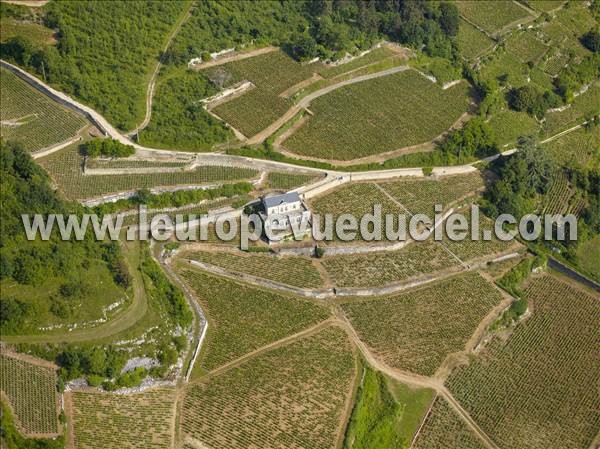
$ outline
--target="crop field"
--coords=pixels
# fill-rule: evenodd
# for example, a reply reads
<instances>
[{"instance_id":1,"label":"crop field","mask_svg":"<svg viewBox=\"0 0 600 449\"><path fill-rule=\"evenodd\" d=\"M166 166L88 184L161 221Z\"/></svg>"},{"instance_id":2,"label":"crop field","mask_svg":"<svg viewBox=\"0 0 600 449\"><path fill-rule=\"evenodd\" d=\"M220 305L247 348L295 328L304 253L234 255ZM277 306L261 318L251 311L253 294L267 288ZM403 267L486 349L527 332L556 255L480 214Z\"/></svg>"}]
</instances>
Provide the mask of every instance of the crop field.
<instances>
[{"instance_id":1,"label":"crop field","mask_svg":"<svg viewBox=\"0 0 600 449\"><path fill-rule=\"evenodd\" d=\"M600 256L600 236L595 236L595 237L579 245L577 252L577 261L580 266L594 277L597 281L600 280L600 266L598 263Z\"/></svg>"},{"instance_id":2,"label":"crop field","mask_svg":"<svg viewBox=\"0 0 600 449\"><path fill-rule=\"evenodd\" d=\"M443 205L445 210L452 203L466 196L484 188L484 181L479 171L471 174L443 177L437 180L428 180L414 179L402 180L380 183L380 186L399 202L412 214L426 214L433 218L434 214L434 205L438 204Z\"/></svg>"},{"instance_id":3,"label":"crop field","mask_svg":"<svg viewBox=\"0 0 600 449\"><path fill-rule=\"evenodd\" d=\"M175 403L176 397L175 390L170 388L156 388L144 392L124 395L78 391L72 393L75 447L79 449L98 449L100 441L102 449L163 449L171 446L175 420Z\"/></svg>"},{"instance_id":4,"label":"crop field","mask_svg":"<svg viewBox=\"0 0 600 449\"><path fill-rule=\"evenodd\" d=\"M186 258L203 262L223 268L229 271L244 273L294 286L308 288L318 288L322 286L323 282L317 270L309 257L291 256L275 256L267 254L255 253L230 252L196 251L186 254Z\"/></svg>"},{"instance_id":5,"label":"crop field","mask_svg":"<svg viewBox=\"0 0 600 449\"><path fill-rule=\"evenodd\" d=\"M562 136L543 145L550 155L558 161L561 165L565 165L570 162L574 161L583 166L598 166L600 163L600 127L595 127L591 130L580 129Z\"/></svg>"},{"instance_id":6,"label":"crop field","mask_svg":"<svg viewBox=\"0 0 600 449\"><path fill-rule=\"evenodd\" d=\"M234 80L247 80L252 82L256 87L240 96L217 106L213 110L218 116L249 137L261 131L286 112L292 105L291 100L281 97L280 94L290 87L310 77L314 71L314 67L298 63L281 51L276 51L219 66L218 70L223 70L231 75ZM209 77L215 69L206 69Z\"/></svg>"},{"instance_id":7,"label":"crop field","mask_svg":"<svg viewBox=\"0 0 600 449\"><path fill-rule=\"evenodd\" d=\"M457 37L459 49L464 57L468 59L474 59L482 54L494 44L494 41L475 27L463 19L460 19L459 32Z\"/></svg>"},{"instance_id":8,"label":"crop field","mask_svg":"<svg viewBox=\"0 0 600 449\"><path fill-rule=\"evenodd\" d=\"M509 338L494 338L469 364L458 367L449 377L447 384L455 397L489 436L501 447L538 448L588 448L600 425L598 406L597 375L600 369L600 359L596 356L600 342L600 300L550 275L543 275L532 280L524 292L533 308L533 314L518 325Z\"/></svg>"},{"instance_id":9,"label":"crop field","mask_svg":"<svg viewBox=\"0 0 600 449\"><path fill-rule=\"evenodd\" d=\"M567 175L563 171L559 171L554 177L549 189L545 194L543 200L543 214L562 214L571 213L572 206L570 201L573 194Z\"/></svg>"},{"instance_id":10,"label":"crop field","mask_svg":"<svg viewBox=\"0 0 600 449\"><path fill-rule=\"evenodd\" d=\"M108 169L146 168L158 168L158 169L166 167L171 168L178 168L176 167L185 168L189 163L189 161L163 161L139 160L123 158L104 159L86 158L86 168L95 169L95 168Z\"/></svg>"},{"instance_id":11,"label":"crop field","mask_svg":"<svg viewBox=\"0 0 600 449\"><path fill-rule=\"evenodd\" d=\"M299 155L329 159L348 160L386 152L430 141L451 127L467 109L470 100L468 84L464 82L445 90L413 70L406 71L345 86L315 99L309 108L314 114L299 129L283 142L285 148Z\"/></svg>"},{"instance_id":12,"label":"crop field","mask_svg":"<svg viewBox=\"0 0 600 449\"><path fill-rule=\"evenodd\" d=\"M56 389L57 376L53 370L2 354L0 354L0 390L5 394L9 401L19 427L26 435L44 434L58 433L58 403Z\"/></svg>"},{"instance_id":13,"label":"crop field","mask_svg":"<svg viewBox=\"0 0 600 449\"><path fill-rule=\"evenodd\" d=\"M269 172L267 176L266 183L268 188L282 190L288 190L293 189L317 180L316 176L305 174L295 174L279 172Z\"/></svg>"},{"instance_id":14,"label":"crop field","mask_svg":"<svg viewBox=\"0 0 600 449\"><path fill-rule=\"evenodd\" d=\"M565 0L528 0L527 2L532 8L542 12L548 12L558 8L562 6L565 2Z\"/></svg>"},{"instance_id":15,"label":"crop field","mask_svg":"<svg viewBox=\"0 0 600 449\"><path fill-rule=\"evenodd\" d=\"M373 50L365 55L343 64L328 67L324 65L318 72L322 77L329 79L352 71L381 61L396 54L393 51L385 47L381 47Z\"/></svg>"},{"instance_id":16,"label":"crop field","mask_svg":"<svg viewBox=\"0 0 600 449\"><path fill-rule=\"evenodd\" d=\"M335 285L339 287L375 287L406 280L438 271L456 269L459 263L437 243L429 241L411 243L404 248L393 252L388 252L365 254L330 256L323 257L320 262L327 272Z\"/></svg>"},{"instance_id":17,"label":"crop field","mask_svg":"<svg viewBox=\"0 0 600 449\"><path fill-rule=\"evenodd\" d=\"M84 175L81 169L82 163L82 158L79 154L77 145L66 148L39 160L40 164L47 170L66 198L80 200L123 191L132 191L144 188L151 188L160 186L195 185L215 182L243 180L250 179L258 175L257 171L249 169L220 166L205 166L199 167L193 171L164 173L117 175Z\"/></svg>"},{"instance_id":18,"label":"crop field","mask_svg":"<svg viewBox=\"0 0 600 449\"><path fill-rule=\"evenodd\" d=\"M570 59L569 55L565 53L559 51L555 51L552 55L548 56L543 64L543 68L545 72L552 76L558 75L561 71L568 63Z\"/></svg>"},{"instance_id":19,"label":"crop field","mask_svg":"<svg viewBox=\"0 0 600 449\"><path fill-rule=\"evenodd\" d=\"M494 33L500 31L508 25L518 21L526 19L530 16L526 9L519 6L514 2L510 1L476 1L457 1L456 4L462 16L480 27L488 33Z\"/></svg>"},{"instance_id":20,"label":"crop field","mask_svg":"<svg viewBox=\"0 0 600 449\"><path fill-rule=\"evenodd\" d=\"M556 19L575 35L580 35L592 29L597 26L597 22L591 13L590 9L585 2L573 2L569 7L561 9L557 14Z\"/></svg>"},{"instance_id":21,"label":"crop field","mask_svg":"<svg viewBox=\"0 0 600 449\"><path fill-rule=\"evenodd\" d=\"M548 50L549 47L535 37L533 33L525 31L526 32L513 33L506 42L506 46L507 50L517 57L521 62L526 63L530 62L537 63L544 55Z\"/></svg>"},{"instance_id":22,"label":"crop field","mask_svg":"<svg viewBox=\"0 0 600 449\"><path fill-rule=\"evenodd\" d=\"M470 430L443 397L437 397L427 418L419 434L412 447L415 449L430 449L449 448L472 449L484 449L485 447L481 442Z\"/></svg>"},{"instance_id":23,"label":"crop field","mask_svg":"<svg viewBox=\"0 0 600 449\"><path fill-rule=\"evenodd\" d=\"M505 50L498 49L493 55L490 61L487 61L480 70L481 75L483 79L500 81L513 87L520 87L527 84L527 74L530 69L515 56Z\"/></svg>"},{"instance_id":24,"label":"crop field","mask_svg":"<svg viewBox=\"0 0 600 449\"><path fill-rule=\"evenodd\" d=\"M183 278L195 292L207 314L210 325L206 344L207 350L201 362L202 367L211 370L242 356L247 353L325 320L328 316L328 311L324 308L304 299L282 295L208 274L197 269L189 269L180 265L180 272Z\"/></svg>"},{"instance_id":25,"label":"crop field","mask_svg":"<svg viewBox=\"0 0 600 449\"><path fill-rule=\"evenodd\" d=\"M37 91L8 70L0 69L0 125L1 138L8 140L15 140L21 142L25 150L32 152L60 143L76 135L87 123L83 117L59 105L48 97Z\"/></svg>"},{"instance_id":26,"label":"crop field","mask_svg":"<svg viewBox=\"0 0 600 449\"><path fill-rule=\"evenodd\" d=\"M472 272L430 284L425 287L391 296L375 298L350 300L340 305L364 343L370 347L376 356L392 367L424 375L433 375L449 354L464 350L465 345L483 318L497 305L503 300L501 294L480 275Z\"/></svg>"},{"instance_id":27,"label":"crop field","mask_svg":"<svg viewBox=\"0 0 600 449\"><path fill-rule=\"evenodd\" d=\"M201 443L200 447L240 449L244 448L309 449L323 449L336 447L336 440L341 428L342 412L355 375L355 363L352 348L344 331L334 327L329 327L316 334L260 355L202 383L193 384L188 388L182 407L182 432Z\"/></svg>"},{"instance_id":28,"label":"crop field","mask_svg":"<svg viewBox=\"0 0 600 449\"><path fill-rule=\"evenodd\" d=\"M584 93L576 97L570 107L563 111L559 112L550 112L546 113L545 118L544 130L547 135L552 135L575 125L580 122L589 114L597 114L598 110L598 104L600 104L600 83L596 82Z\"/></svg>"},{"instance_id":29,"label":"crop field","mask_svg":"<svg viewBox=\"0 0 600 449\"><path fill-rule=\"evenodd\" d=\"M494 130L498 143L503 146L517 143L518 137L537 134L539 126L536 120L525 112L519 112L511 110L506 110L493 115L489 122L490 127Z\"/></svg>"}]
</instances>

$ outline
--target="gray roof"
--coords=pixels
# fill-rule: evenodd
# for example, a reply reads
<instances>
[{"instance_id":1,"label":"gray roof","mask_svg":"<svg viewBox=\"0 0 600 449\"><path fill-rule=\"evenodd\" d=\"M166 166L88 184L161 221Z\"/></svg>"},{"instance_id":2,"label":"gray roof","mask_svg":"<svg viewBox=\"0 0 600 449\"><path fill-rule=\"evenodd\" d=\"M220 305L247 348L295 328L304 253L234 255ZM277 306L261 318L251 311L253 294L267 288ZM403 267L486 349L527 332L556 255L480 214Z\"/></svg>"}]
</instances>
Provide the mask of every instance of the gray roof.
<instances>
[{"instance_id":1,"label":"gray roof","mask_svg":"<svg viewBox=\"0 0 600 449\"><path fill-rule=\"evenodd\" d=\"M285 203L290 203L299 202L300 200L299 196L297 192L288 192L288 193L266 197L264 197L262 201L266 209L273 207L278 206Z\"/></svg>"}]
</instances>

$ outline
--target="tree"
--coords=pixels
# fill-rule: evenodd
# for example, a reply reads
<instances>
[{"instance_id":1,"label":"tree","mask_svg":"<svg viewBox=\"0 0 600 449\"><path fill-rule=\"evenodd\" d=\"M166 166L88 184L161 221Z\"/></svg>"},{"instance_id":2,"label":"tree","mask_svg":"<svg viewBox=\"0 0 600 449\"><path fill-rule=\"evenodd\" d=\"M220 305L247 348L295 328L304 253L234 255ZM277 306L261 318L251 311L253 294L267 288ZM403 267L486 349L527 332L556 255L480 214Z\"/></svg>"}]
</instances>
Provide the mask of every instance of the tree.
<instances>
[{"instance_id":1,"label":"tree","mask_svg":"<svg viewBox=\"0 0 600 449\"><path fill-rule=\"evenodd\" d=\"M594 30L589 32L582 36L581 41L583 45L591 51L595 53L600 52L600 32Z\"/></svg>"},{"instance_id":2,"label":"tree","mask_svg":"<svg viewBox=\"0 0 600 449\"><path fill-rule=\"evenodd\" d=\"M455 36L458 34L459 26L459 15L458 8L454 4L443 2L439 4L440 14L439 22L442 29L446 35L451 36Z\"/></svg>"}]
</instances>

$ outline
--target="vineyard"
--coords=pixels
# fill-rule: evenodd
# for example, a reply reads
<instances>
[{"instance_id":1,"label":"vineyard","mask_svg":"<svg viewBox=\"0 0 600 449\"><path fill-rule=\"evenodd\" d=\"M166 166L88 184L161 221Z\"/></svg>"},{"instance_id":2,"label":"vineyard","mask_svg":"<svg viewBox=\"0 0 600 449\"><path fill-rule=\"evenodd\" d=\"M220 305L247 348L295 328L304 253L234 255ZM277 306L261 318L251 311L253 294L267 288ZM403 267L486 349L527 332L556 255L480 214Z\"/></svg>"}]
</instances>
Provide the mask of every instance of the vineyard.
<instances>
[{"instance_id":1,"label":"vineyard","mask_svg":"<svg viewBox=\"0 0 600 449\"><path fill-rule=\"evenodd\" d=\"M171 446L175 422L175 390L167 388L150 389L142 393L121 395L91 392L75 391L72 394L75 446L79 449L97 449L100 442L103 449L163 449Z\"/></svg>"},{"instance_id":2,"label":"vineyard","mask_svg":"<svg viewBox=\"0 0 600 449\"><path fill-rule=\"evenodd\" d=\"M326 256L319 261L325 269L335 285L339 287L375 287L406 280L438 271L458 268L458 262L452 257L439 245L431 241L411 243L404 248L393 252L386 252L357 255Z\"/></svg>"},{"instance_id":3,"label":"vineyard","mask_svg":"<svg viewBox=\"0 0 600 449\"><path fill-rule=\"evenodd\" d=\"M565 283L550 275L544 275L533 279L525 291L526 296L533 307L533 315L517 326L508 340L496 338L475 358L467 365L456 368L446 383L457 399L482 428L502 448L588 448L600 425L598 409L597 375L600 369L600 361L596 355L600 342L600 303L597 298Z\"/></svg>"},{"instance_id":4,"label":"vineyard","mask_svg":"<svg viewBox=\"0 0 600 449\"><path fill-rule=\"evenodd\" d=\"M271 189L288 190L296 188L317 180L316 176L306 174L295 174L279 172L269 172L266 181L266 186Z\"/></svg>"},{"instance_id":5,"label":"vineyard","mask_svg":"<svg viewBox=\"0 0 600 449\"><path fill-rule=\"evenodd\" d=\"M485 447L444 399L438 396L435 401L419 434L412 447L415 449L430 449L449 448L472 449L484 449Z\"/></svg>"},{"instance_id":6,"label":"vineyard","mask_svg":"<svg viewBox=\"0 0 600 449\"><path fill-rule=\"evenodd\" d=\"M291 58L281 51L275 51L261 55L223 65L215 69L207 69L207 77L216 78L215 71L226 72L233 80L247 80L252 82L256 87L240 96L216 106L213 110L218 116L247 136L252 136L265 128L286 112L292 105L291 100L281 97L280 94L290 87L312 76L313 70L312 65L302 65Z\"/></svg>"},{"instance_id":7,"label":"vineyard","mask_svg":"<svg viewBox=\"0 0 600 449\"><path fill-rule=\"evenodd\" d=\"M136 169L141 168L183 168L189 165L190 161L164 161L142 160L130 159L124 158L104 159L86 158L85 163L86 168L93 169L125 169L132 168Z\"/></svg>"},{"instance_id":8,"label":"vineyard","mask_svg":"<svg viewBox=\"0 0 600 449\"><path fill-rule=\"evenodd\" d=\"M59 105L48 97L42 94L7 70L0 69L0 101L2 105L0 109L1 133L2 138L21 142L26 150L32 152L63 142L76 135L86 124L85 118Z\"/></svg>"},{"instance_id":9,"label":"vineyard","mask_svg":"<svg viewBox=\"0 0 600 449\"><path fill-rule=\"evenodd\" d=\"M438 368L449 354L464 350L465 345L481 321L502 299L499 292L477 273L469 273L431 284L423 288L392 296L345 302L341 306L361 339L369 346L377 357L392 367L424 375L433 375Z\"/></svg>"},{"instance_id":10,"label":"vineyard","mask_svg":"<svg viewBox=\"0 0 600 449\"><path fill-rule=\"evenodd\" d=\"M382 47L373 50L361 57L352 60L346 63L335 66L324 66L319 70L319 74L325 78L330 79L335 77L381 61L396 54L388 48Z\"/></svg>"},{"instance_id":11,"label":"vineyard","mask_svg":"<svg viewBox=\"0 0 600 449\"><path fill-rule=\"evenodd\" d=\"M543 146L548 152L553 157L562 165L566 165L570 162L575 161L583 166L591 165L597 167L600 163L600 127L595 127L590 131L583 129L578 130L546 143Z\"/></svg>"},{"instance_id":12,"label":"vineyard","mask_svg":"<svg viewBox=\"0 0 600 449\"><path fill-rule=\"evenodd\" d=\"M231 252L194 251L185 256L192 260L196 260L220 267L230 271L249 274L255 276L302 288L318 288L322 286L323 282L316 268L309 257L287 256L282 257L261 253L255 253L245 254L239 251Z\"/></svg>"},{"instance_id":13,"label":"vineyard","mask_svg":"<svg viewBox=\"0 0 600 449\"><path fill-rule=\"evenodd\" d=\"M347 160L378 154L429 141L446 131L467 109L470 100L467 83L462 83L445 90L413 70L406 71L345 86L314 100L309 108L314 114L294 133L283 142L284 147L299 155L330 159Z\"/></svg>"},{"instance_id":14,"label":"vineyard","mask_svg":"<svg viewBox=\"0 0 600 449\"><path fill-rule=\"evenodd\" d=\"M83 157L79 155L77 145L73 145L39 160L40 164L47 170L60 189L67 198L80 200L123 191L132 191L144 188L151 188L161 186L195 185L226 181L246 180L257 176L258 172L250 169L222 166L202 166L192 171L143 174L113 175L84 175L81 169Z\"/></svg>"},{"instance_id":15,"label":"vineyard","mask_svg":"<svg viewBox=\"0 0 600 449\"><path fill-rule=\"evenodd\" d=\"M495 42L472 25L464 20L460 19L459 31L457 37L459 49L464 57L468 59L473 59L479 56L491 47Z\"/></svg>"},{"instance_id":16,"label":"vineyard","mask_svg":"<svg viewBox=\"0 0 600 449\"><path fill-rule=\"evenodd\" d=\"M240 449L244 448L313 449L335 448L345 402L355 375L355 364L352 349L345 333L337 328L330 327L314 335L263 354L208 380L206 384L192 384L188 389L183 403L182 428L185 434L200 442L200 447Z\"/></svg>"},{"instance_id":17,"label":"vineyard","mask_svg":"<svg viewBox=\"0 0 600 449\"><path fill-rule=\"evenodd\" d=\"M56 374L53 370L2 354L0 354L0 389L6 396L14 413L18 427L27 435L44 434L54 434L58 432L58 400L56 390Z\"/></svg>"},{"instance_id":18,"label":"vineyard","mask_svg":"<svg viewBox=\"0 0 600 449\"><path fill-rule=\"evenodd\" d=\"M530 62L535 63L539 62L546 52L548 51L549 47L536 38L534 34L530 32L525 31L523 32L516 32L511 35L506 42L506 46L507 50L518 58L521 62L526 63Z\"/></svg>"},{"instance_id":19,"label":"vineyard","mask_svg":"<svg viewBox=\"0 0 600 449\"><path fill-rule=\"evenodd\" d=\"M539 11L545 12L549 12L562 6L565 2L565 0L528 0L527 2L530 6Z\"/></svg>"},{"instance_id":20,"label":"vineyard","mask_svg":"<svg viewBox=\"0 0 600 449\"><path fill-rule=\"evenodd\" d=\"M444 177L437 180L402 180L380 183L380 186L399 202L412 214L425 214L433 219L434 215L434 205L439 204L444 205L444 209L447 209L449 204L454 202L476 191L481 191L484 187L484 181L480 173L477 172L472 174Z\"/></svg>"},{"instance_id":21,"label":"vineyard","mask_svg":"<svg viewBox=\"0 0 600 449\"><path fill-rule=\"evenodd\" d=\"M498 143L503 146L515 144L520 136L531 135L537 133L539 126L536 120L525 112L519 112L511 110L505 110L493 115L489 121L489 125L494 131Z\"/></svg>"},{"instance_id":22,"label":"vineyard","mask_svg":"<svg viewBox=\"0 0 600 449\"><path fill-rule=\"evenodd\" d=\"M511 1L482 1L477 2L467 1L457 1L456 4L462 16L474 23L490 34L500 31L505 27L514 22L526 19L530 16L526 9Z\"/></svg>"},{"instance_id":23,"label":"vineyard","mask_svg":"<svg viewBox=\"0 0 600 449\"><path fill-rule=\"evenodd\" d=\"M584 93L576 97L571 105L566 110L558 112L547 112L545 116L544 130L547 135L552 135L573 126L582 121L587 115L597 113L600 100L600 83L596 82Z\"/></svg>"},{"instance_id":24,"label":"vineyard","mask_svg":"<svg viewBox=\"0 0 600 449\"><path fill-rule=\"evenodd\" d=\"M210 323L206 344L206 351L201 362L203 368L211 370L242 356L247 353L318 323L328 317L327 310L306 300L294 297L285 296L204 273L198 269L191 270L180 265L181 276L195 292L201 303Z\"/></svg>"}]
</instances>

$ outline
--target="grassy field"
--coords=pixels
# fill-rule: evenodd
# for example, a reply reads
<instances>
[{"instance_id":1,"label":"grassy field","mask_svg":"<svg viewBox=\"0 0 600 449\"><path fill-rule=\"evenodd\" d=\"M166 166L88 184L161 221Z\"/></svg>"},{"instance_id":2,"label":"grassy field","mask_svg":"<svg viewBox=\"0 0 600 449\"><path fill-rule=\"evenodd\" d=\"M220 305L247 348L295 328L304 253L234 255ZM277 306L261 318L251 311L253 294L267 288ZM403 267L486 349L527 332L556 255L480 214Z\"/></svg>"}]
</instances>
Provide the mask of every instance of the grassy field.
<instances>
[{"instance_id":1,"label":"grassy field","mask_svg":"<svg viewBox=\"0 0 600 449\"><path fill-rule=\"evenodd\" d=\"M483 449L486 447L471 431L446 401L442 397L437 397L427 418L413 446L414 449L430 449L449 448L472 449Z\"/></svg>"},{"instance_id":2,"label":"grassy field","mask_svg":"<svg viewBox=\"0 0 600 449\"><path fill-rule=\"evenodd\" d=\"M456 4L462 16L474 23L489 33L495 33L501 30L508 25L514 22L529 18L529 13L523 8L511 1L503 1L499 2L495 1L457 1Z\"/></svg>"},{"instance_id":3,"label":"grassy field","mask_svg":"<svg viewBox=\"0 0 600 449\"><path fill-rule=\"evenodd\" d=\"M377 298L349 300L340 305L362 340L367 344L378 358L393 367L423 375L433 375L448 355L462 350L482 319L502 300L501 294L477 273L469 273L431 284L425 287L391 296Z\"/></svg>"},{"instance_id":4,"label":"grassy field","mask_svg":"<svg viewBox=\"0 0 600 449\"><path fill-rule=\"evenodd\" d=\"M590 114L597 114L600 101L600 83L596 82L584 93L576 97L570 107L563 111L559 112L548 112L545 116L544 131L548 136L553 135L561 131L569 128L583 121L586 116Z\"/></svg>"},{"instance_id":5,"label":"grassy field","mask_svg":"<svg viewBox=\"0 0 600 449\"><path fill-rule=\"evenodd\" d=\"M460 51L462 56L468 59L474 59L482 54L494 44L494 41L475 27L463 19L460 19L459 32L457 38Z\"/></svg>"},{"instance_id":6,"label":"grassy field","mask_svg":"<svg viewBox=\"0 0 600 449\"><path fill-rule=\"evenodd\" d=\"M4 17L0 19L0 42L4 43L14 37L19 36L25 37L36 43L48 43L50 44L54 42L55 31L37 23L17 20L11 17Z\"/></svg>"},{"instance_id":7,"label":"grassy field","mask_svg":"<svg viewBox=\"0 0 600 449\"><path fill-rule=\"evenodd\" d=\"M407 247L397 251L356 255L327 256L319 260L325 269L335 285L339 287L375 287L402 281L439 271L458 267L458 262L439 245L431 241L410 243Z\"/></svg>"},{"instance_id":8,"label":"grassy field","mask_svg":"<svg viewBox=\"0 0 600 449\"><path fill-rule=\"evenodd\" d=\"M289 256L276 256L268 254L234 252L196 251L186 254L186 258L203 262L223 268L230 271L249 274L255 276L298 287L309 288L318 288L322 286L323 282L316 268L309 257Z\"/></svg>"},{"instance_id":9,"label":"grassy field","mask_svg":"<svg viewBox=\"0 0 600 449\"><path fill-rule=\"evenodd\" d=\"M327 310L307 300L285 296L208 274L196 269L190 269L183 265L179 265L179 272L188 285L195 291L209 320L209 328L204 356L198 361L204 369L211 370L242 356L247 353L280 339L309 327L327 318L329 314Z\"/></svg>"},{"instance_id":10,"label":"grassy field","mask_svg":"<svg viewBox=\"0 0 600 449\"><path fill-rule=\"evenodd\" d=\"M595 276L596 280L600 280L600 267L598 262L600 255L600 236L596 236L580 245L577 251L577 260L579 265L594 276Z\"/></svg>"},{"instance_id":11,"label":"grassy field","mask_svg":"<svg viewBox=\"0 0 600 449\"><path fill-rule=\"evenodd\" d=\"M256 87L240 96L215 107L213 111L220 117L247 136L252 136L265 128L286 112L292 105L291 100L281 97L280 94L290 87L310 77L314 71L314 67L298 63L281 51L275 51L269 53L207 69L206 73L209 78L214 77L217 70L229 74L232 81L245 80L251 81Z\"/></svg>"},{"instance_id":12,"label":"grassy field","mask_svg":"<svg viewBox=\"0 0 600 449\"><path fill-rule=\"evenodd\" d=\"M494 80L513 87L520 87L528 84L527 80L527 76L529 72L529 67L521 62L517 57L505 50L499 49L481 66L480 72L482 79L489 80Z\"/></svg>"},{"instance_id":13,"label":"grassy field","mask_svg":"<svg viewBox=\"0 0 600 449\"><path fill-rule=\"evenodd\" d=\"M27 84L12 73L4 69L0 69L0 98L1 102L0 115L1 124L0 131L2 139L21 141L25 150L32 152L57 144L75 136L87 123L83 117L59 105Z\"/></svg>"},{"instance_id":14,"label":"grassy field","mask_svg":"<svg viewBox=\"0 0 600 449\"><path fill-rule=\"evenodd\" d=\"M310 175L285 173L279 172L269 172L267 176L266 183L268 188L280 190L288 190L293 189L317 180L316 176Z\"/></svg>"},{"instance_id":15,"label":"grassy field","mask_svg":"<svg viewBox=\"0 0 600 449\"><path fill-rule=\"evenodd\" d=\"M392 50L382 47L373 50L365 55L361 57L352 60L346 63L335 66L331 66L329 67L324 65L317 72L326 79L332 78L381 61L396 54Z\"/></svg>"},{"instance_id":16,"label":"grassy field","mask_svg":"<svg viewBox=\"0 0 600 449\"><path fill-rule=\"evenodd\" d=\"M56 389L57 376L53 370L2 354L0 354L0 389L6 396L14 413L18 428L27 435L57 433L59 429L58 424L58 401Z\"/></svg>"},{"instance_id":17,"label":"grassy field","mask_svg":"<svg viewBox=\"0 0 600 449\"><path fill-rule=\"evenodd\" d=\"M74 444L79 449L96 449L100 441L102 449L162 449L171 447L175 424L175 390L170 388L157 388L140 393L121 395L78 391L72 392L72 397L74 421Z\"/></svg>"},{"instance_id":18,"label":"grassy field","mask_svg":"<svg viewBox=\"0 0 600 449\"><path fill-rule=\"evenodd\" d=\"M490 127L494 130L498 143L502 146L515 144L520 136L535 135L539 132L539 126L536 120L525 112L519 112L511 110L505 110L492 116L489 122Z\"/></svg>"},{"instance_id":19,"label":"grassy field","mask_svg":"<svg viewBox=\"0 0 600 449\"><path fill-rule=\"evenodd\" d=\"M416 431L433 398L433 391L428 389L414 389L392 380L386 378L380 373L369 368L365 368L355 404L346 432L344 442L344 449L363 449L373 447L405 447L411 442Z\"/></svg>"},{"instance_id":20,"label":"grassy field","mask_svg":"<svg viewBox=\"0 0 600 449\"><path fill-rule=\"evenodd\" d=\"M484 189L484 180L479 172L470 174L445 177L435 180L430 180L412 179L384 182L378 184L406 208L412 214L426 214L433 218L434 214L434 205L438 204L443 205L446 210L448 205L474 192Z\"/></svg>"},{"instance_id":21,"label":"grassy field","mask_svg":"<svg viewBox=\"0 0 600 449\"><path fill-rule=\"evenodd\" d=\"M238 449L246 448L309 449L334 449L340 431L342 413L355 373L355 362L349 340L342 330L330 327L310 336L260 355L202 383L192 384L187 390L183 404L181 424L184 434L199 441L206 447Z\"/></svg>"},{"instance_id":22,"label":"grassy field","mask_svg":"<svg viewBox=\"0 0 600 449\"><path fill-rule=\"evenodd\" d=\"M429 141L445 131L466 111L469 101L468 86L465 82L445 90L413 70L402 72L345 86L314 100L309 109L315 114L282 144L289 150L300 155L327 159L348 160L378 154Z\"/></svg>"},{"instance_id":23,"label":"grassy field","mask_svg":"<svg viewBox=\"0 0 600 449\"><path fill-rule=\"evenodd\" d=\"M527 4L534 9L543 12L548 12L558 8L562 6L565 2L565 0L527 0Z\"/></svg>"},{"instance_id":24,"label":"grassy field","mask_svg":"<svg viewBox=\"0 0 600 449\"><path fill-rule=\"evenodd\" d=\"M600 303L598 299L550 275L543 275L532 280L525 292L534 314L518 325L510 337L496 337L467 365L457 368L446 382L453 394L481 427L500 447L539 448L587 448L598 431L600 416L597 411L598 393L595 387L600 366L597 351L600 340Z\"/></svg>"},{"instance_id":25,"label":"grassy field","mask_svg":"<svg viewBox=\"0 0 600 449\"><path fill-rule=\"evenodd\" d=\"M218 166L207 166L199 167L193 171L185 172L119 175L84 175L81 168L83 158L79 155L78 145L73 145L50 155L39 160L40 164L47 170L66 198L81 200L123 191L132 191L144 188L151 188L161 186L193 185L227 181L244 180L254 178L258 174L256 170Z\"/></svg>"}]
</instances>

